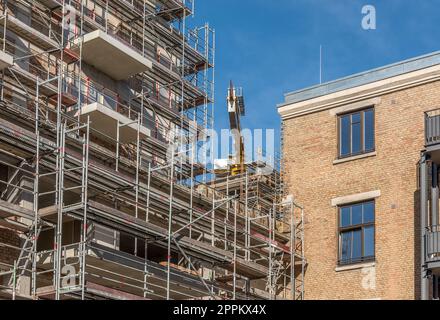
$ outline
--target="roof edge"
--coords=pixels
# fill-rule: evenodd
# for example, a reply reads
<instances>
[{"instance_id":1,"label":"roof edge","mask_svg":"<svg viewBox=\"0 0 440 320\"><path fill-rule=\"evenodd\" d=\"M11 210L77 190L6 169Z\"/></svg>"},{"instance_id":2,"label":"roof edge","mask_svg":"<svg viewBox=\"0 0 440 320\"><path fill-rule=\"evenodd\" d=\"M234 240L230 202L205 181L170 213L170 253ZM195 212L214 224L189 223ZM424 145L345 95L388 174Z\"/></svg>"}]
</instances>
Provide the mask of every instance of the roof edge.
<instances>
[{"instance_id":1,"label":"roof edge","mask_svg":"<svg viewBox=\"0 0 440 320\"><path fill-rule=\"evenodd\" d=\"M363 85L390 78L407 73L431 67L440 64L440 51L430 53L384 66L359 73L324 83L284 94L284 102L277 105L277 108L323 96L348 89L358 87Z\"/></svg>"}]
</instances>

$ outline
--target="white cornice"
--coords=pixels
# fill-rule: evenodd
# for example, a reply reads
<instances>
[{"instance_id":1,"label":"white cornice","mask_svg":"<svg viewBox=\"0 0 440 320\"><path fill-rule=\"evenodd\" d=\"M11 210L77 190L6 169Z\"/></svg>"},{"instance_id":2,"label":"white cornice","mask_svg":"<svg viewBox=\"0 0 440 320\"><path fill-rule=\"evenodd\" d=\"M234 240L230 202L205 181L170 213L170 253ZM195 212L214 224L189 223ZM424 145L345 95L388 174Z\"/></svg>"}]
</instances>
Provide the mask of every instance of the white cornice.
<instances>
[{"instance_id":1,"label":"white cornice","mask_svg":"<svg viewBox=\"0 0 440 320\"><path fill-rule=\"evenodd\" d=\"M367 99L371 99L377 97L393 92L433 82L440 80L440 65L435 66L396 76L383 80L378 81L326 95L308 100L290 104L278 108L278 111L284 121L285 120L339 107L349 104L360 102Z\"/></svg>"}]
</instances>

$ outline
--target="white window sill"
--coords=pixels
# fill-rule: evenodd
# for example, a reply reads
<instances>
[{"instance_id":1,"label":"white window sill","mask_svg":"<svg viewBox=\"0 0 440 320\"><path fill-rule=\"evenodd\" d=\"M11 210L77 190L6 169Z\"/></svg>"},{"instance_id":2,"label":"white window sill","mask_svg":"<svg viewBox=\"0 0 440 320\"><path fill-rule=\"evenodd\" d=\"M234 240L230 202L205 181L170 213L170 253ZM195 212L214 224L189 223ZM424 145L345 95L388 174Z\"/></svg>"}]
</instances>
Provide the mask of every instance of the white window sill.
<instances>
[{"instance_id":1,"label":"white window sill","mask_svg":"<svg viewBox=\"0 0 440 320\"><path fill-rule=\"evenodd\" d=\"M353 161L363 159L377 156L377 152L372 152L364 154L363 154L346 158L340 159L333 161L333 165L335 165L339 164Z\"/></svg>"},{"instance_id":2,"label":"white window sill","mask_svg":"<svg viewBox=\"0 0 440 320\"><path fill-rule=\"evenodd\" d=\"M369 262L367 263L361 263L352 265L342 266L336 267L335 270L336 272L340 272L356 270L366 268L371 268L375 267L376 262Z\"/></svg>"}]
</instances>

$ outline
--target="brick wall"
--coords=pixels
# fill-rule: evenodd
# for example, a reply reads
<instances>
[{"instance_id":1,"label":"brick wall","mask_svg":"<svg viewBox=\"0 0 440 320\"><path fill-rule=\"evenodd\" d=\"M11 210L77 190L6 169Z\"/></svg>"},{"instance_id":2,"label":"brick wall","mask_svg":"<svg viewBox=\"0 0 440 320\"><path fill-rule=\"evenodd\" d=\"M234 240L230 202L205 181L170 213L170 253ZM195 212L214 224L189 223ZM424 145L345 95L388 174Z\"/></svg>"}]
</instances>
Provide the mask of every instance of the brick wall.
<instances>
[{"instance_id":1,"label":"brick wall","mask_svg":"<svg viewBox=\"0 0 440 320\"><path fill-rule=\"evenodd\" d=\"M0 262L4 264L13 265L14 261L19 256L19 251L13 249L8 247L3 246L2 244L7 244L12 246L19 247L20 245L20 239L15 232L11 231L11 230L0 227ZM2 265L0 264L0 268Z\"/></svg>"},{"instance_id":2,"label":"brick wall","mask_svg":"<svg viewBox=\"0 0 440 320\"><path fill-rule=\"evenodd\" d=\"M308 264L305 279L305 299L413 299L418 297L419 275L418 269L420 244L419 240L417 166L424 143L424 111L435 109L440 101L440 83L436 82L381 96L380 102L375 106L376 124L376 156L344 163L334 164L337 153L337 117L327 110L285 121L285 138L286 180L289 192L293 194L298 202L305 206L306 217L305 234L305 253ZM382 195L376 199L376 258L375 267L344 271L336 271L338 257L337 208L331 206L331 199L380 189ZM371 277L375 278L375 287L364 285Z\"/></svg>"}]
</instances>

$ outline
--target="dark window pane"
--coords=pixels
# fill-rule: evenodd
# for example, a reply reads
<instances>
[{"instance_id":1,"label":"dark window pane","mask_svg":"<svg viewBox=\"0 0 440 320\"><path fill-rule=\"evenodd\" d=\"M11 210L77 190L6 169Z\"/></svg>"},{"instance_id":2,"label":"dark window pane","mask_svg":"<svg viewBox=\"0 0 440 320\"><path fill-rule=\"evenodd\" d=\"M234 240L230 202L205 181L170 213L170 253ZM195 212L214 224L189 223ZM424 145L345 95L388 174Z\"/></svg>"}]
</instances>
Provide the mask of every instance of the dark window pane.
<instances>
[{"instance_id":1,"label":"dark window pane","mask_svg":"<svg viewBox=\"0 0 440 320\"><path fill-rule=\"evenodd\" d=\"M358 225L362 224L362 204L358 204L360 205L356 205L352 206L352 225Z\"/></svg>"},{"instance_id":2,"label":"dark window pane","mask_svg":"<svg viewBox=\"0 0 440 320\"><path fill-rule=\"evenodd\" d=\"M145 240L138 238L137 237L136 245L137 243L136 250L136 256L140 257L141 258L145 258Z\"/></svg>"},{"instance_id":3,"label":"dark window pane","mask_svg":"<svg viewBox=\"0 0 440 320\"><path fill-rule=\"evenodd\" d=\"M340 227L345 229L340 229L340 245L339 250L340 256L340 260L342 264L361 262L364 258L370 258L374 257L375 249L375 229L373 224L375 220L375 202L373 201L363 203L350 205L344 207L340 207L339 211Z\"/></svg>"},{"instance_id":4,"label":"dark window pane","mask_svg":"<svg viewBox=\"0 0 440 320\"><path fill-rule=\"evenodd\" d=\"M375 243L374 234L374 227L368 227L364 229L364 256L366 257L370 257L374 256Z\"/></svg>"},{"instance_id":5,"label":"dark window pane","mask_svg":"<svg viewBox=\"0 0 440 320\"><path fill-rule=\"evenodd\" d=\"M365 151L370 151L374 150L375 139L374 124L374 111L373 110L369 110L364 113L365 122L365 126L364 124L365 132L364 131L365 138Z\"/></svg>"},{"instance_id":6,"label":"dark window pane","mask_svg":"<svg viewBox=\"0 0 440 320\"><path fill-rule=\"evenodd\" d=\"M350 221L350 207L344 207L340 209L340 225L341 227L345 227L350 226L351 222Z\"/></svg>"},{"instance_id":7,"label":"dark window pane","mask_svg":"<svg viewBox=\"0 0 440 320\"><path fill-rule=\"evenodd\" d=\"M361 113L356 113L352 115L352 124L360 123L361 121Z\"/></svg>"},{"instance_id":8,"label":"dark window pane","mask_svg":"<svg viewBox=\"0 0 440 320\"><path fill-rule=\"evenodd\" d=\"M134 255L135 253L135 237L132 236L123 232L121 232L120 235L119 250L126 253Z\"/></svg>"},{"instance_id":9,"label":"dark window pane","mask_svg":"<svg viewBox=\"0 0 440 320\"><path fill-rule=\"evenodd\" d=\"M349 261L351 258L352 235L352 232L346 232L341 234L341 260L344 261Z\"/></svg>"},{"instance_id":10,"label":"dark window pane","mask_svg":"<svg viewBox=\"0 0 440 320\"><path fill-rule=\"evenodd\" d=\"M363 223L369 223L374 222L375 218L375 206L374 202L364 203L363 221Z\"/></svg>"},{"instance_id":11,"label":"dark window pane","mask_svg":"<svg viewBox=\"0 0 440 320\"><path fill-rule=\"evenodd\" d=\"M354 123L352 126L352 152L353 154L358 153L360 153L362 150L362 145L361 124L359 123Z\"/></svg>"},{"instance_id":12,"label":"dark window pane","mask_svg":"<svg viewBox=\"0 0 440 320\"><path fill-rule=\"evenodd\" d=\"M340 118L340 153L342 156L349 155L351 152L351 141L350 137L351 131L350 129L351 125L350 120L350 116L345 116Z\"/></svg>"},{"instance_id":13,"label":"dark window pane","mask_svg":"<svg viewBox=\"0 0 440 320\"><path fill-rule=\"evenodd\" d=\"M360 230L355 230L357 231L353 231L353 237L352 254L352 258L353 260L360 259L362 256L362 231Z\"/></svg>"}]
</instances>

